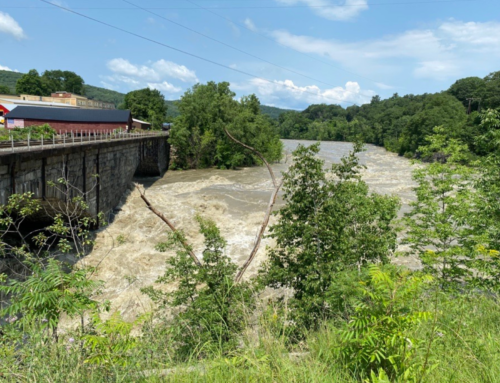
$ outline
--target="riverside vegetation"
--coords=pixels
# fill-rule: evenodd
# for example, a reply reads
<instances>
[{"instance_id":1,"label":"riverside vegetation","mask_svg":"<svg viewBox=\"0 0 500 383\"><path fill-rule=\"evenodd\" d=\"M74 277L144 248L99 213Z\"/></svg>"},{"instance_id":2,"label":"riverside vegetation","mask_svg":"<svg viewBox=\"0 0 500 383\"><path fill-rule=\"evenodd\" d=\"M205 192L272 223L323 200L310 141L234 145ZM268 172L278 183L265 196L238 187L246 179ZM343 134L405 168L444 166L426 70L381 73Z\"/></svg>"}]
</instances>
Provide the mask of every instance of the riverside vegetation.
<instances>
[{"instance_id":1,"label":"riverside vegetation","mask_svg":"<svg viewBox=\"0 0 500 383\"><path fill-rule=\"evenodd\" d=\"M12 269L11 276L4 275L0 287L3 300L0 352L0 374L2 381L99 382L436 382L500 382L500 309L498 297L500 285L500 175L500 113L490 109L480 115L479 135L475 144L483 149L482 157L469 150L469 145L451 134L447 126L435 126L418 150L422 158L433 162L415 167L416 201L402 220L397 220L398 198L370 192L360 173L358 156L363 144L355 144L351 153L328 170L317 156L319 145L301 146L293 153L293 161L280 182L269 170L276 188L271 203L282 186L284 205L269 232L276 242L255 279L241 279L243 270L231 261L216 222L201 216L196 220L205 239L203 251L197 256L183 231L176 230L164 216L143 196L150 209L172 227L168 241L157 244L156 251L177 250L155 285L143 290L156 304L156 310L127 324L116 311L104 319L103 312L112 310L108 303L99 301L100 282L92 279L95 269L67 265L58 259L69 252L83 258L93 246L91 229L97 222L85 216L86 199L63 178L52 185L67 197L47 210L53 214L53 224L26 234L25 223L47 208L29 194L13 195L0 210L2 256ZM264 146L261 154L248 146L258 147L258 141L248 142L245 130L239 136L234 126L213 121L217 134L199 132L186 120L185 137L211 143L197 158L206 162L208 153L216 153L218 166L232 166L275 159L276 153ZM233 105L225 84L210 84L206 88L195 87L192 92L218 92L217 98L229 104L226 115L237 111L250 131L259 117L256 100L249 98ZM414 272L391 265L400 230L410 253L419 256L424 269ZM59 325L63 316L80 319L76 328L62 332ZM230 144L235 155L224 156ZM239 139L247 149L235 148Z\"/></svg>"}]
</instances>

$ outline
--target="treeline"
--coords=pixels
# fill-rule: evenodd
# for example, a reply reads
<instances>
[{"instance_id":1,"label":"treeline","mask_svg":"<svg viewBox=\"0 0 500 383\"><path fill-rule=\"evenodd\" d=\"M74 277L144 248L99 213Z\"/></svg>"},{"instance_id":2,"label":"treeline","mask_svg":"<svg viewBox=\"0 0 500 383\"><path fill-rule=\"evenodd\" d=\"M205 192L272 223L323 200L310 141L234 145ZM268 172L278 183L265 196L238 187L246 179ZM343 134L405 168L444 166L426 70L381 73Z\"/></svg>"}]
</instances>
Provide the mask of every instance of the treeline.
<instances>
[{"instance_id":1,"label":"treeline","mask_svg":"<svg viewBox=\"0 0 500 383\"><path fill-rule=\"evenodd\" d=\"M476 77L465 78L457 81L444 93L400 96L396 94L383 101L376 95L369 104L344 108L338 105L312 105L302 112L288 112L281 115L278 121L278 130L281 138L317 140L350 141L361 139L365 142L383 146L389 150L410 157L418 155L417 150L424 142L426 136L430 134L435 126L445 125L450 136L459 138L468 144L473 152L478 153L482 150L473 139L480 131L480 120L478 116L478 108L500 108L500 72L494 72L483 79ZM467 114L469 106L468 98L475 98L470 106L471 114Z\"/></svg>"}]
</instances>

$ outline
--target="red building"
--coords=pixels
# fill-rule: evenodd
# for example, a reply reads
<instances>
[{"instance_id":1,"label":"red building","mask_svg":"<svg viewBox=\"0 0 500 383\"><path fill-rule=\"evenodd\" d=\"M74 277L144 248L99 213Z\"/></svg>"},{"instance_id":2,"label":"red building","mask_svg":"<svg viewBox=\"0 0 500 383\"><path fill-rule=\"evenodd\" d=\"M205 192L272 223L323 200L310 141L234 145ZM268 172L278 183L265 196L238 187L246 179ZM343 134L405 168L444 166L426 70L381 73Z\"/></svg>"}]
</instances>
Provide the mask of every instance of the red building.
<instances>
[{"instance_id":1,"label":"red building","mask_svg":"<svg viewBox=\"0 0 500 383\"><path fill-rule=\"evenodd\" d=\"M59 133L72 132L103 132L110 131L121 128L127 130L132 126L132 118L130 110L111 110L89 109L74 109L24 106L17 106L15 109L5 115L6 128L11 129L18 126L22 128L30 126L48 124Z\"/></svg>"},{"instance_id":2,"label":"red building","mask_svg":"<svg viewBox=\"0 0 500 383\"><path fill-rule=\"evenodd\" d=\"M10 104L0 104L0 116L3 116L10 112L11 110L15 109L16 105Z\"/></svg>"}]
</instances>

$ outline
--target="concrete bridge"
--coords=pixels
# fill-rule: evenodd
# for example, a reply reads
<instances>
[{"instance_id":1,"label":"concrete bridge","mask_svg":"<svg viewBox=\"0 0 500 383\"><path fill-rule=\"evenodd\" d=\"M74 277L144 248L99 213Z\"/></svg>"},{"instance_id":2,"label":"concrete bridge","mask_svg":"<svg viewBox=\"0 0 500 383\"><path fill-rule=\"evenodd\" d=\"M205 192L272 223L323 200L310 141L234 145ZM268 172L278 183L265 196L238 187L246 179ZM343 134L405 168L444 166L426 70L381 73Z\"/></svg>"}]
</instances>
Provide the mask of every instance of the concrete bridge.
<instances>
[{"instance_id":1,"label":"concrete bridge","mask_svg":"<svg viewBox=\"0 0 500 383\"><path fill-rule=\"evenodd\" d=\"M70 198L82 193L88 201L90 215L95 216L100 212L107 213L116 207L134 176L160 176L168 169L170 150L167 133L120 134L118 135L92 136L69 136L45 141L17 142L7 142L0 146L0 203L5 205L9 196L15 193L32 192L37 199L48 200L66 199L66 195L56 188L49 186L50 181L55 182L64 177L75 189L71 189Z\"/></svg>"}]
</instances>

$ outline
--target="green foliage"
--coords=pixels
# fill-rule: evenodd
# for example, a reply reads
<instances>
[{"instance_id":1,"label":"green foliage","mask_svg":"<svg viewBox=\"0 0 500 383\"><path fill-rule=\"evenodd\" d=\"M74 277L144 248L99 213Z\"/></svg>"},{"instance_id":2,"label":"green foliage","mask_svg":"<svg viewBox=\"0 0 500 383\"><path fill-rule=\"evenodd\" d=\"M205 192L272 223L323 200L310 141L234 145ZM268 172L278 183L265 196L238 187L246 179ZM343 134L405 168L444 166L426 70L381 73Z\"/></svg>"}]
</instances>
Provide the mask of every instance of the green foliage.
<instances>
[{"instance_id":1,"label":"green foliage","mask_svg":"<svg viewBox=\"0 0 500 383\"><path fill-rule=\"evenodd\" d=\"M18 325L27 326L35 323L43 327L48 327L56 333L60 318L63 313L71 316L82 315L84 311L94 309L98 303L89 298L99 285L88 278L88 271L84 269L75 269L72 273L68 273L60 262L50 259L45 267L37 264L32 265L32 274L24 281L10 279L8 285L0 285L0 292L10 296L11 302L0 314L12 317L19 316Z\"/></svg>"},{"instance_id":2,"label":"green foliage","mask_svg":"<svg viewBox=\"0 0 500 383\"><path fill-rule=\"evenodd\" d=\"M50 140L57 135L57 132L47 124L39 126L31 126L23 128L4 129L0 129L0 141L10 141L12 137L13 141L27 140L29 136L31 140L40 140L42 137L46 140Z\"/></svg>"},{"instance_id":3,"label":"green foliage","mask_svg":"<svg viewBox=\"0 0 500 383\"><path fill-rule=\"evenodd\" d=\"M104 321L101 319L98 312L94 312L92 316L92 333L83 336L84 347L88 348L88 355L84 363L100 366L106 368L117 366L127 366L131 361L133 356L132 351L138 347L138 338L131 336L131 332L134 327L142 323L147 318L141 317L132 323L123 321L119 312L115 312L110 318Z\"/></svg>"},{"instance_id":4,"label":"green foliage","mask_svg":"<svg viewBox=\"0 0 500 383\"><path fill-rule=\"evenodd\" d=\"M165 121L167 110L167 106L163 95L157 90L146 88L140 90L132 91L125 95L124 103L119 107L123 109L130 109L134 118L147 121L151 123L153 129L160 130Z\"/></svg>"},{"instance_id":5,"label":"green foliage","mask_svg":"<svg viewBox=\"0 0 500 383\"><path fill-rule=\"evenodd\" d=\"M148 288L143 290L152 300L160 305L180 308L179 314L175 316L171 329L172 335L180 358L189 358L194 353L201 355L206 355L216 350L226 352L233 349L238 341L238 337L246 326L246 315L253 310L254 302L253 293L248 283L234 283L237 267L224 253L226 244L214 222L197 217L201 232L205 238L202 265L198 267L188 253L193 249L182 245L185 241L184 235L180 232L172 233L168 242L157 244L158 251L164 251L173 247L177 248L177 255L167 261L167 268L163 276L157 279L157 283L166 284L175 283L178 287L171 292L165 292L161 289Z\"/></svg>"},{"instance_id":6,"label":"green foliage","mask_svg":"<svg viewBox=\"0 0 500 383\"><path fill-rule=\"evenodd\" d=\"M23 74L18 72L14 72L10 71L0 70L0 84L7 87L11 90L11 92L15 90L17 81L23 76Z\"/></svg>"},{"instance_id":7,"label":"green foliage","mask_svg":"<svg viewBox=\"0 0 500 383\"><path fill-rule=\"evenodd\" d=\"M181 114L175 121L170 133L170 142L177 150L176 168L195 168L216 166L220 168L232 168L257 164L261 161L252 153L233 143L225 134L224 129L228 129L235 138L258 149L268 161L276 161L281 158L282 144L274 132L272 124L269 119L260 113L260 103L256 96L243 97L239 103L234 98L235 94L229 89L229 83L220 83L210 82L205 85L198 84L186 92L178 103L178 107Z\"/></svg>"},{"instance_id":8,"label":"green foliage","mask_svg":"<svg viewBox=\"0 0 500 383\"><path fill-rule=\"evenodd\" d=\"M462 103L465 108L469 108L469 98L480 98L484 95L485 80L478 77L468 77L456 81L448 90L448 94L449 93L457 98ZM479 101L475 100L471 105L471 110L477 110L479 106Z\"/></svg>"},{"instance_id":9,"label":"green foliage","mask_svg":"<svg viewBox=\"0 0 500 383\"><path fill-rule=\"evenodd\" d=\"M75 73L70 71L54 70L46 70L41 77L42 82L44 83L47 90L47 95L60 91L64 91L75 94L84 95L85 93L84 80L80 76Z\"/></svg>"},{"instance_id":10,"label":"green foliage","mask_svg":"<svg viewBox=\"0 0 500 383\"><path fill-rule=\"evenodd\" d=\"M286 204L279 212L279 222L270 228L270 236L276 240L276 247L269 251L269 258L261 271L261 277L264 284L274 288L292 288L294 298L290 303L294 308L294 320L308 328L317 326L322 320L336 315L332 309L338 307L338 303L329 302L330 299L336 300L331 289L339 273L372 262L387 262L396 244L396 233L392 225L399 206L397 198L384 196L369 192L368 187L360 178L357 154L362 148L357 143L350 155L342 159L340 164L333 165L332 172L337 178L333 179L325 173L323 161L315 157L319 151L319 143L308 147L300 146L294 153L294 163L284 175L283 198Z\"/></svg>"},{"instance_id":11,"label":"green foliage","mask_svg":"<svg viewBox=\"0 0 500 383\"><path fill-rule=\"evenodd\" d=\"M420 382L427 367L416 357L418 350L429 346L425 339L419 339L413 336L416 328L423 322L430 320L432 316L431 312L419 310L417 301L424 284L430 282L430 278L414 276L409 273L390 267L384 269L377 265L369 265L369 279L362 282L360 287L363 298L356 304L355 313L341 332L341 354L347 365L354 373L362 378L371 377L371 382L391 382L395 381L414 382Z\"/></svg>"},{"instance_id":12,"label":"green foliage","mask_svg":"<svg viewBox=\"0 0 500 383\"><path fill-rule=\"evenodd\" d=\"M125 244L127 241L127 237L125 235L121 234L119 236L118 234L117 241L119 245L121 245Z\"/></svg>"},{"instance_id":13,"label":"green foliage","mask_svg":"<svg viewBox=\"0 0 500 383\"><path fill-rule=\"evenodd\" d=\"M424 155L440 152L442 160L417 168L414 172L413 176L418 185L415 189L417 201L411 203L412 211L406 215L405 220L408 230L405 242L409 244L413 253L419 256L426 272L435 276L443 288L463 288L465 282L469 288L477 287L497 289L499 284L497 271L500 265L496 248L489 249L491 233L489 233L489 218L484 216L485 198L480 189L473 188L478 177L474 168L466 164L469 158L467 146L457 140L446 138L444 127L439 127L434 130L435 134L428 137L429 145L420 149Z\"/></svg>"},{"instance_id":14,"label":"green foliage","mask_svg":"<svg viewBox=\"0 0 500 383\"><path fill-rule=\"evenodd\" d=\"M17 81L16 86L16 94L25 94L32 95L45 96L49 94L48 89L46 85L42 80L37 70L33 69L24 75Z\"/></svg>"},{"instance_id":15,"label":"green foliage","mask_svg":"<svg viewBox=\"0 0 500 383\"><path fill-rule=\"evenodd\" d=\"M12 91L8 86L4 85L0 85L0 94L11 94L12 92Z\"/></svg>"},{"instance_id":16,"label":"green foliage","mask_svg":"<svg viewBox=\"0 0 500 383\"><path fill-rule=\"evenodd\" d=\"M92 100L97 100L105 102L114 103L115 107L123 103L125 95L122 93L115 91L99 87L84 84L84 95L88 98Z\"/></svg>"}]
</instances>

